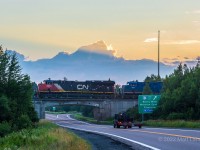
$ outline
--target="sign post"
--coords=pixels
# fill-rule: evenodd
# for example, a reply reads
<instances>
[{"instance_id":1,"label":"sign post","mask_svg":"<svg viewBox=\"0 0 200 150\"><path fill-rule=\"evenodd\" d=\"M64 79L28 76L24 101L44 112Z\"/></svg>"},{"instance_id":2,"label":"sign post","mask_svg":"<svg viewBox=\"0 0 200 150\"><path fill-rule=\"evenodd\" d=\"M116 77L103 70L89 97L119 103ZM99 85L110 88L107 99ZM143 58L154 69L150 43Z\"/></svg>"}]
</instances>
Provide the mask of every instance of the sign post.
<instances>
[{"instance_id":1,"label":"sign post","mask_svg":"<svg viewBox=\"0 0 200 150\"><path fill-rule=\"evenodd\" d=\"M139 113L143 115L143 113L144 114L148 113L152 113L155 108L157 108L158 101L160 100L160 95L139 95L138 100ZM143 118L143 116L142 116L142 120Z\"/></svg>"}]
</instances>

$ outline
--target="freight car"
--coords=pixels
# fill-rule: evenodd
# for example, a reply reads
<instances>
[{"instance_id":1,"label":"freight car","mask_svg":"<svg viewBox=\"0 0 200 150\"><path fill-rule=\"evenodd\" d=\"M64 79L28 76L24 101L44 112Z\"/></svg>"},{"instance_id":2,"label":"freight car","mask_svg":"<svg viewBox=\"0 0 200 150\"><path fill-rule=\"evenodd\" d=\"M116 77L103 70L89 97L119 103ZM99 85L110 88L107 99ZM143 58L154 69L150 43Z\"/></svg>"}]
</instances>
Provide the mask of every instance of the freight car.
<instances>
[{"instance_id":1,"label":"freight car","mask_svg":"<svg viewBox=\"0 0 200 150\"><path fill-rule=\"evenodd\" d=\"M91 98L98 99L103 99L107 98L111 99L114 98L114 88L115 82L110 80L110 79L106 81L100 81L96 80L92 81L76 81L58 80L54 80L49 79L43 81L45 82L38 84L38 90L37 94L39 98L63 98L74 99L72 98L85 99Z\"/></svg>"},{"instance_id":2,"label":"freight car","mask_svg":"<svg viewBox=\"0 0 200 150\"><path fill-rule=\"evenodd\" d=\"M128 98L135 99L139 96L137 95L141 95L143 92L143 90L145 86L145 84L149 84L149 86L152 92L152 94L159 94L161 93L162 85L163 87L163 82L143 82L133 81L129 81L131 82L127 82L127 84L122 86L121 93L121 94L123 98Z\"/></svg>"}]
</instances>

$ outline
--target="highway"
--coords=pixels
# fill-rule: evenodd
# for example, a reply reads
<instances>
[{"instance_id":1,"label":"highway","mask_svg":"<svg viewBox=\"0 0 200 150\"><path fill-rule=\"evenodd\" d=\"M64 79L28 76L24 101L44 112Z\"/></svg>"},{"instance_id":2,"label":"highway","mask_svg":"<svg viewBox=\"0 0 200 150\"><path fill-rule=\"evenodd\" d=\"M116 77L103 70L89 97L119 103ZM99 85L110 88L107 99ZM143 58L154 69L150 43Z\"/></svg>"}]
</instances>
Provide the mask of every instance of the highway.
<instances>
[{"instance_id":1,"label":"highway","mask_svg":"<svg viewBox=\"0 0 200 150\"><path fill-rule=\"evenodd\" d=\"M71 118L69 114L64 114L56 115L46 114L46 119L50 120L63 127L91 132L99 134L108 136L121 141L125 143L134 147L138 147L138 149L142 149L144 148L158 150L160 149L165 150L199 150L200 148L200 130L180 129L157 128L152 128L142 127L140 130L138 127L134 127L130 129L126 129L120 128L121 129L114 128L110 125L99 125L91 124L76 120Z\"/></svg>"}]
</instances>

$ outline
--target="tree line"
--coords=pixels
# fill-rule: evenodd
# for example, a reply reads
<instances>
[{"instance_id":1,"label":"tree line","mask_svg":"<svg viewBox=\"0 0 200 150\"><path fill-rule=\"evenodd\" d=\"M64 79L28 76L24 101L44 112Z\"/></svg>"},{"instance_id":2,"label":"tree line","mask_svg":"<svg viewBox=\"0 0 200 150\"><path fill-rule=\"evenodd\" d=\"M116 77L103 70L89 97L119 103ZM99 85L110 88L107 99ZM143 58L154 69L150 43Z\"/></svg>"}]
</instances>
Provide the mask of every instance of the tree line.
<instances>
[{"instance_id":1,"label":"tree line","mask_svg":"<svg viewBox=\"0 0 200 150\"><path fill-rule=\"evenodd\" d=\"M33 126L35 122L38 122L38 118L36 113L32 104L32 97L33 95L32 84L30 80L30 76L22 74L21 70L22 70L17 59L17 58L16 54L11 54L7 52L9 51L3 51L3 49L1 45L0 47L0 136L3 136L13 131L22 130L20 129L31 127Z\"/></svg>"},{"instance_id":2,"label":"tree line","mask_svg":"<svg viewBox=\"0 0 200 150\"><path fill-rule=\"evenodd\" d=\"M177 68L175 69L173 73L166 77L163 81L163 90L161 94L161 99L159 102L158 107L155 111L153 115L155 118L168 119L170 120L174 119L195 120L199 120L200 118L200 63L198 62L196 66L191 68L188 68L186 64L179 64Z\"/></svg>"},{"instance_id":3,"label":"tree line","mask_svg":"<svg viewBox=\"0 0 200 150\"><path fill-rule=\"evenodd\" d=\"M146 95L150 95L153 93L152 92L149 86L149 82L163 81L163 87L161 91L161 98L159 102L156 110L151 114L145 114L145 119L162 119L167 120L165 119L172 120L182 119L185 120L200 120L200 63L198 62L196 66L191 68L190 68L185 64L179 64L172 74L166 76L166 77L162 79L159 77L155 75L147 76L145 80L144 80L146 83L144 87L143 92L142 94ZM126 112L130 115L134 115L134 118L141 121L141 114L138 113L138 108L136 107L131 109L130 109Z\"/></svg>"}]
</instances>

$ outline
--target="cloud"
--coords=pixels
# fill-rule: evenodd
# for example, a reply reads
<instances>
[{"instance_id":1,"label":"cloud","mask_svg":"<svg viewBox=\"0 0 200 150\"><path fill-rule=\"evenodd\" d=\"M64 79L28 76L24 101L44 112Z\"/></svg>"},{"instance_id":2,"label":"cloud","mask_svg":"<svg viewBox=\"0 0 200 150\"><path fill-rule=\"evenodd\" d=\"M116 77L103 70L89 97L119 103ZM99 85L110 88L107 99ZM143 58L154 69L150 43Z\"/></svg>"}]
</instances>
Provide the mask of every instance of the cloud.
<instances>
[{"instance_id":1,"label":"cloud","mask_svg":"<svg viewBox=\"0 0 200 150\"><path fill-rule=\"evenodd\" d=\"M197 58L191 58L184 56L186 57L182 57L178 56L175 58L163 58L162 61L164 64L172 66L176 66L181 63L183 64L187 64L188 67L192 67L196 66L198 59L198 57L199 57L200 60L200 56L198 56Z\"/></svg>"},{"instance_id":2,"label":"cloud","mask_svg":"<svg viewBox=\"0 0 200 150\"><path fill-rule=\"evenodd\" d=\"M200 10L195 10L191 11L187 11L184 13L189 14L200 14Z\"/></svg>"},{"instance_id":3,"label":"cloud","mask_svg":"<svg viewBox=\"0 0 200 150\"><path fill-rule=\"evenodd\" d=\"M200 43L200 41L198 40L181 40L179 41L167 42L164 44L173 44L178 45L191 44L196 44Z\"/></svg>"},{"instance_id":4,"label":"cloud","mask_svg":"<svg viewBox=\"0 0 200 150\"><path fill-rule=\"evenodd\" d=\"M191 58L185 57L183 58L185 59L189 59Z\"/></svg>"},{"instance_id":5,"label":"cloud","mask_svg":"<svg viewBox=\"0 0 200 150\"><path fill-rule=\"evenodd\" d=\"M200 23L200 21L196 21L198 20L194 21L191 22L195 23Z\"/></svg>"},{"instance_id":6,"label":"cloud","mask_svg":"<svg viewBox=\"0 0 200 150\"><path fill-rule=\"evenodd\" d=\"M147 43L153 42L157 42L159 40L156 38L148 38L143 41Z\"/></svg>"},{"instance_id":7,"label":"cloud","mask_svg":"<svg viewBox=\"0 0 200 150\"><path fill-rule=\"evenodd\" d=\"M107 45L103 40L99 40L101 41L98 41L89 45L80 47L79 49L84 50L90 52L98 53L107 55L112 56L116 56L117 52L118 51L114 50L111 44L109 45Z\"/></svg>"},{"instance_id":8,"label":"cloud","mask_svg":"<svg viewBox=\"0 0 200 150\"><path fill-rule=\"evenodd\" d=\"M200 21L194 20L196 21L192 21L193 24L197 26L199 26L200 25Z\"/></svg>"}]
</instances>

